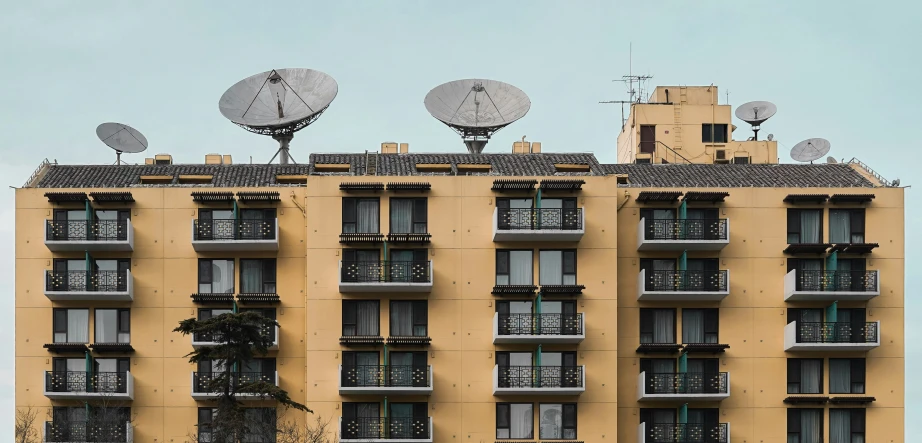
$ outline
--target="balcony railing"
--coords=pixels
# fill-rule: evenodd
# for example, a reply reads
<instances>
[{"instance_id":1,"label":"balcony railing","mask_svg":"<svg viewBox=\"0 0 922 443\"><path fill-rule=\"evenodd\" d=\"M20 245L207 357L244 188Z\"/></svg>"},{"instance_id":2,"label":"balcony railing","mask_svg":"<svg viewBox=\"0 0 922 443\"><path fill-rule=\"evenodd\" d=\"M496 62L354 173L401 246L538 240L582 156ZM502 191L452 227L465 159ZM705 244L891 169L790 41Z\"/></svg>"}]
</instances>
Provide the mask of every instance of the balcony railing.
<instances>
[{"instance_id":1,"label":"balcony railing","mask_svg":"<svg viewBox=\"0 0 922 443\"><path fill-rule=\"evenodd\" d=\"M843 300L866 301L880 294L879 271L875 270L860 271L816 270L792 270L784 277L785 301L830 301Z\"/></svg>"},{"instance_id":2,"label":"balcony railing","mask_svg":"<svg viewBox=\"0 0 922 443\"><path fill-rule=\"evenodd\" d=\"M70 421L54 420L45 422L44 433L44 442L51 443L133 443L133 435L131 423L124 421Z\"/></svg>"},{"instance_id":3,"label":"balcony railing","mask_svg":"<svg viewBox=\"0 0 922 443\"><path fill-rule=\"evenodd\" d=\"M665 394L729 394L729 378L727 372L715 373L706 373L690 372L688 373L644 373L644 394L660 395Z\"/></svg>"},{"instance_id":4,"label":"balcony railing","mask_svg":"<svg viewBox=\"0 0 922 443\"><path fill-rule=\"evenodd\" d=\"M192 342L193 348L197 349L201 347L214 346L225 342L222 335L215 333L194 333L192 336ZM278 350L279 342L279 325L275 325L271 327L263 328L262 332L263 336L267 337L272 343L269 347L269 350Z\"/></svg>"},{"instance_id":5,"label":"balcony railing","mask_svg":"<svg viewBox=\"0 0 922 443\"><path fill-rule=\"evenodd\" d=\"M642 437L640 443L729 443L729 424L725 423L714 424L690 423L641 423L639 432Z\"/></svg>"},{"instance_id":6,"label":"balcony railing","mask_svg":"<svg viewBox=\"0 0 922 443\"><path fill-rule=\"evenodd\" d=\"M784 330L784 337L785 351L867 351L880 346L880 322L857 323L849 322L805 322L795 321L787 324Z\"/></svg>"},{"instance_id":7,"label":"balcony railing","mask_svg":"<svg viewBox=\"0 0 922 443\"><path fill-rule=\"evenodd\" d=\"M342 261L340 269L340 292L385 292L389 291L412 292L427 292L431 290L433 277L431 261L427 260L418 260L414 261Z\"/></svg>"},{"instance_id":8,"label":"balcony railing","mask_svg":"<svg viewBox=\"0 0 922 443\"><path fill-rule=\"evenodd\" d=\"M545 314L533 313L518 313L514 314L499 314L498 335L582 335L582 313L566 314L549 313Z\"/></svg>"},{"instance_id":9,"label":"balcony railing","mask_svg":"<svg viewBox=\"0 0 922 443\"><path fill-rule=\"evenodd\" d=\"M105 397L110 397L114 399L133 399L133 378L130 372L102 372L68 371L46 371L44 389L46 397L53 399L85 399Z\"/></svg>"},{"instance_id":10,"label":"balcony railing","mask_svg":"<svg viewBox=\"0 0 922 443\"><path fill-rule=\"evenodd\" d=\"M209 387L212 383L224 376L224 373L218 372L192 372L192 397L196 399L205 399L217 397L219 393ZM278 375L276 370L271 372L232 372L230 375L230 389L235 390L257 382L268 382L278 387ZM258 394L242 393L236 393L237 399L259 399L264 396Z\"/></svg>"},{"instance_id":11,"label":"balcony railing","mask_svg":"<svg viewBox=\"0 0 922 443\"><path fill-rule=\"evenodd\" d=\"M638 250L644 251L669 250L721 250L729 244L729 224L727 219L651 219L641 218L638 228Z\"/></svg>"},{"instance_id":12,"label":"balcony railing","mask_svg":"<svg viewBox=\"0 0 922 443\"><path fill-rule=\"evenodd\" d=\"M340 424L340 441L347 440L369 441L384 440L412 440L431 441L431 417L388 417L350 418L342 417Z\"/></svg>"},{"instance_id":13,"label":"balcony railing","mask_svg":"<svg viewBox=\"0 0 922 443\"><path fill-rule=\"evenodd\" d=\"M638 300L647 300L677 301L684 300L707 301L719 301L729 295L729 271L725 270L654 270L642 269L639 276Z\"/></svg>"},{"instance_id":14,"label":"balcony railing","mask_svg":"<svg viewBox=\"0 0 922 443\"><path fill-rule=\"evenodd\" d=\"M46 271L46 291L63 292L128 292L128 276L131 271L110 271L101 270L97 271Z\"/></svg>"},{"instance_id":15,"label":"balcony railing","mask_svg":"<svg viewBox=\"0 0 922 443\"><path fill-rule=\"evenodd\" d=\"M578 241L585 232L584 213L583 208L496 208L494 214L494 241Z\"/></svg>"},{"instance_id":16,"label":"balcony railing","mask_svg":"<svg viewBox=\"0 0 922 443\"><path fill-rule=\"evenodd\" d=\"M430 366L370 365L341 366L342 387L431 387L429 371Z\"/></svg>"},{"instance_id":17,"label":"balcony railing","mask_svg":"<svg viewBox=\"0 0 922 443\"><path fill-rule=\"evenodd\" d=\"M192 241L195 251L219 251L242 250L250 251L263 250L278 250L278 226L276 218L261 220L237 219L214 219L210 220L200 219L193 220L192 231Z\"/></svg>"},{"instance_id":18,"label":"balcony railing","mask_svg":"<svg viewBox=\"0 0 922 443\"><path fill-rule=\"evenodd\" d=\"M133 231L130 219L124 220L46 220L45 239L46 246L52 251L133 251Z\"/></svg>"},{"instance_id":19,"label":"balcony railing","mask_svg":"<svg viewBox=\"0 0 922 443\"><path fill-rule=\"evenodd\" d=\"M568 393L580 392L585 389L584 366L496 366L495 368L496 376L496 386L499 390L510 389L515 392L553 393L554 390L573 391ZM494 395L498 394L495 389Z\"/></svg>"}]
</instances>

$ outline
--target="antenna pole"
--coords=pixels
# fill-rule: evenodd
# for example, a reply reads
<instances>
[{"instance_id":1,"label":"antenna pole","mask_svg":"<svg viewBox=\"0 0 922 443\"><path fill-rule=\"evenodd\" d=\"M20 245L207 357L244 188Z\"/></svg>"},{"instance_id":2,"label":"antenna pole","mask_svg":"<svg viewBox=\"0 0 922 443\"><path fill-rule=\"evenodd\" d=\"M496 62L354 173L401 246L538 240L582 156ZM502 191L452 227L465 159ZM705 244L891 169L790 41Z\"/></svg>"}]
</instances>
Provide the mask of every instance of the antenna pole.
<instances>
[{"instance_id":1,"label":"antenna pole","mask_svg":"<svg viewBox=\"0 0 922 443\"><path fill-rule=\"evenodd\" d=\"M273 140L274 139L279 142L279 149L277 153L279 157L280 164L285 165L289 163L289 144L293 137L293 134L282 134L273 136ZM274 156L270 163L274 160L275 156Z\"/></svg>"}]
</instances>

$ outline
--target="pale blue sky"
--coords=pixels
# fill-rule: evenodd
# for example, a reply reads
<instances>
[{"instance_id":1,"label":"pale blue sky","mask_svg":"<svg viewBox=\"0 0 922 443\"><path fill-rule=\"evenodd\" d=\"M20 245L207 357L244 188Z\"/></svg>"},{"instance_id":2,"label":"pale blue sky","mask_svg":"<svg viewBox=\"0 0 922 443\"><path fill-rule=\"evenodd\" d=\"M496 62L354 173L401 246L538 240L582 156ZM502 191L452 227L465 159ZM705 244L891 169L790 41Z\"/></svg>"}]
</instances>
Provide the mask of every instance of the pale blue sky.
<instances>
[{"instance_id":1,"label":"pale blue sky","mask_svg":"<svg viewBox=\"0 0 922 443\"><path fill-rule=\"evenodd\" d=\"M617 2L613 1L367 1L325 2L101 2L5 2L0 17L0 174L10 186L20 186L45 156L66 163L112 163L114 155L94 137L97 123L114 120L130 124L146 133L153 152L169 152L180 162L198 162L209 152L232 154L237 162L269 160L276 144L270 139L247 133L222 119L216 101L229 85L248 75L278 67L309 67L327 72L339 81L339 96L315 126L298 134L292 144L292 156L305 163L310 152L375 150L382 141L408 142L414 152L456 152L464 149L456 135L428 115L421 102L430 88L448 80L472 77L494 78L514 84L529 94L533 107L525 118L496 135L487 152L507 152L512 141L526 134L549 151L594 152L602 162L613 162L621 112L617 105L597 105L600 100L625 98L623 85L610 81L628 73L628 44L634 42L634 71L655 76L650 84L717 84L734 106L750 100L770 100L778 104L778 115L762 127L781 143L782 162L790 162L786 151L802 138L829 138L836 158L858 157L886 176L913 185L918 134L920 61L922 7L918 2L782 1ZM1 340L0 349L0 436L12 433L13 340ZM13 282L13 190L0 196L0 269L3 281ZM912 270L920 261L918 231L907 229L907 317L920 316L922 275ZM907 378L907 436L922 433L922 388L919 377ZM922 323L907 322L907 366L915 369L922 361ZM907 190L906 227L920 226L922 215L915 191ZM8 283L0 296L6 312L12 312L13 288ZM0 321L0 335L12 336L13 324Z\"/></svg>"}]
</instances>

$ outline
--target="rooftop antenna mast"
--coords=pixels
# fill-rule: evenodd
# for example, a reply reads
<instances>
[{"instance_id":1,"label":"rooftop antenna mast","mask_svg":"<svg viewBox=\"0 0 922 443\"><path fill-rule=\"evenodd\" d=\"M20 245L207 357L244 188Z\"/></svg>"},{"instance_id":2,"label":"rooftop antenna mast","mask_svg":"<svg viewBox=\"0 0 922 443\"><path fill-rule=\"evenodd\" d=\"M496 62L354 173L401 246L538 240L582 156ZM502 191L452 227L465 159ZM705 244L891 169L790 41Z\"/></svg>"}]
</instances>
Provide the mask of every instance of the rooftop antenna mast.
<instances>
[{"instance_id":1,"label":"rooftop antenna mast","mask_svg":"<svg viewBox=\"0 0 922 443\"><path fill-rule=\"evenodd\" d=\"M654 77L650 75L634 75L632 71L632 42L629 47L629 74L624 76L619 80L611 80L625 83L628 88L627 92L629 96L629 100L620 100L600 101L599 104L620 104L622 116L622 129L626 121L626 117L624 113L624 104L643 103L644 85L646 81ZM638 86L637 89L633 88L636 82Z\"/></svg>"}]
</instances>

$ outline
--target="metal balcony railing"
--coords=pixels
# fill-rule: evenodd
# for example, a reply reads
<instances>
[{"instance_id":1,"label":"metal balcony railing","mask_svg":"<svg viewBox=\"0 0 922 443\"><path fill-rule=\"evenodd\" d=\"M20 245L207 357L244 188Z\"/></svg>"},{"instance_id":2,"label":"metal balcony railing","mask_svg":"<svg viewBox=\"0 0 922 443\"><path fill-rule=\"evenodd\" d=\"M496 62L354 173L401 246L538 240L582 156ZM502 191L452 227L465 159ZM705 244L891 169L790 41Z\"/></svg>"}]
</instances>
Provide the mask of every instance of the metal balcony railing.
<instances>
[{"instance_id":1,"label":"metal balcony railing","mask_svg":"<svg viewBox=\"0 0 922 443\"><path fill-rule=\"evenodd\" d=\"M847 322L802 322L799 321L795 323L797 327L796 336L796 343L878 343L878 322L873 322L861 323L857 328L855 323Z\"/></svg>"},{"instance_id":2,"label":"metal balcony railing","mask_svg":"<svg viewBox=\"0 0 922 443\"><path fill-rule=\"evenodd\" d=\"M46 271L46 290L50 291L71 292L124 292L128 290L128 271Z\"/></svg>"},{"instance_id":3,"label":"metal balcony railing","mask_svg":"<svg viewBox=\"0 0 922 443\"><path fill-rule=\"evenodd\" d=\"M223 335L216 333L194 333L192 342L209 343L222 343L225 341ZM272 342L276 341L277 326L273 325L268 327L262 328L262 335L268 338Z\"/></svg>"},{"instance_id":4,"label":"metal balcony railing","mask_svg":"<svg viewBox=\"0 0 922 443\"><path fill-rule=\"evenodd\" d=\"M582 208L497 208L497 229L502 230L578 230L582 229Z\"/></svg>"},{"instance_id":5,"label":"metal balcony railing","mask_svg":"<svg viewBox=\"0 0 922 443\"><path fill-rule=\"evenodd\" d=\"M669 291L724 292L728 290L728 275L726 270L655 270L646 272L645 291Z\"/></svg>"},{"instance_id":6,"label":"metal balcony railing","mask_svg":"<svg viewBox=\"0 0 922 443\"><path fill-rule=\"evenodd\" d=\"M557 314L518 313L514 314L498 314L498 335L582 335L582 313L568 314Z\"/></svg>"},{"instance_id":7,"label":"metal balcony railing","mask_svg":"<svg viewBox=\"0 0 922 443\"><path fill-rule=\"evenodd\" d=\"M725 394L729 393L728 373L724 372L718 373L703 373L692 372L688 373L645 373L645 394Z\"/></svg>"},{"instance_id":8,"label":"metal balcony railing","mask_svg":"<svg viewBox=\"0 0 922 443\"><path fill-rule=\"evenodd\" d=\"M646 432L644 443L728 443L729 439L729 433L728 424L724 423L713 425L708 425L700 423L678 423L674 424L652 423L646 423Z\"/></svg>"},{"instance_id":9,"label":"metal balcony railing","mask_svg":"<svg viewBox=\"0 0 922 443\"><path fill-rule=\"evenodd\" d=\"M45 422L44 442L51 443L65 442L70 443L131 443L130 423L123 421L73 421L53 420Z\"/></svg>"},{"instance_id":10,"label":"metal balcony railing","mask_svg":"<svg viewBox=\"0 0 922 443\"><path fill-rule=\"evenodd\" d=\"M128 228L129 224L128 220L46 220L46 239L50 241L128 241Z\"/></svg>"},{"instance_id":11,"label":"metal balcony railing","mask_svg":"<svg viewBox=\"0 0 922 443\"><path fill-rule=\"evenodd\" d=\"M583 383L582 366L498 366L498 388L580 388Z\"/></svg>"},{"instance_id":12,"label":"metal balcony railing","mask_svg":"<svg viewBox=\"0 0 922 443\"><path fill-rule=\"evenodd\" d=\"M651 220L645 220L644 235L644 240L728 240L727 219L653 219Z\"/></svg>"},{"instance_id":13,"label":"metal balcony railing","mask_svg":"<svg viewBox=\"0 0 922 443\"><path fill-rule=\"evenodd\" d=\"M430 439L430 417L391 417L383 418L377 417L363 418L349 418L343 417L341 423L341 439L376 440L399 439Z\"/></svg>"},{"instance_id":14,"label":"metal balcony railing","mask_svg":"<svg viewBox=\"0 0 922 443\"><path fill-rule=\"evenodd\" d=\"M274 370L270 372L231 372L230 377L231 389L236 389L246 385L258 382L263 382L276 383L276 373ZM193 393L211 393L214 391L209 389L209 385L216 379L225 375L221 372L193 372Z\"/></svg>"},{"instance_id":15,"label":"metal balcony railing","mask_svg":"<svg viewBox=\"0 0 922 443\"><path fill-rule=\"evenodd\" d=\"M343 365L341 377L343 387L418 387L422 388L430 387L430 366L374 365Z\"/></svg>"},{"instance_id":16,"label":"metal balcony railing","mask_svg":"<svg viewBox=\"0 0 922 443\"><path fill-rule=\"evenodd\" d=\"M194 220L193 240L199 241L262 240L275 240L277 218L262 220L232 219Z\"/></svg>"},{"instance_id":17,"label":"metal balcony railing","mask_svg":"<svg viewBox=\"0 0 922 443\"><path fill-rule=\"evenodd\" d=\"M341 274L341 283L431 283L430 261L426 260L417 261L342 261Z\"/></svg>"},{"instance_id":18,"label":"metal balcony railing","mask_svg":"<svg viewBox=\"0 0 922 443\"><path fill-rule=\"evenodd\" d=\"M95 373L80 371L46 371L45 376L46 377L45 384L47 392L71 392L94 393L127 393L128 378L129 374L126 372L99 372Z\"/></svg>"},{"instance_id":19,"label":"metal balcony railing","mask_svg":"<svg viewBox=\"0 0 922 443\"><path fill-rule=\"evenodd\" d=\"M796 291L830 291L853 292L872 292L879 291L878 280L878 272L875 270L868 271L808 270L797 270Z\"/></svg>"}]
</instances>

